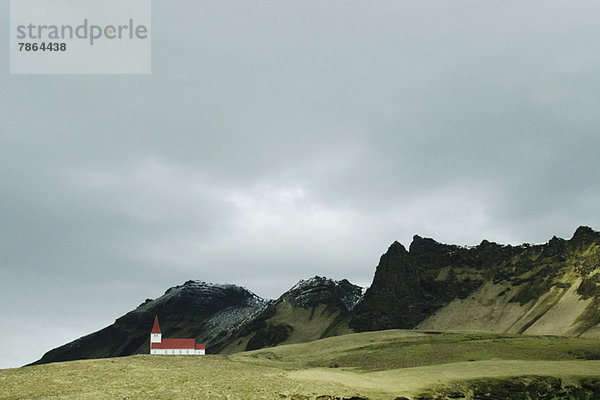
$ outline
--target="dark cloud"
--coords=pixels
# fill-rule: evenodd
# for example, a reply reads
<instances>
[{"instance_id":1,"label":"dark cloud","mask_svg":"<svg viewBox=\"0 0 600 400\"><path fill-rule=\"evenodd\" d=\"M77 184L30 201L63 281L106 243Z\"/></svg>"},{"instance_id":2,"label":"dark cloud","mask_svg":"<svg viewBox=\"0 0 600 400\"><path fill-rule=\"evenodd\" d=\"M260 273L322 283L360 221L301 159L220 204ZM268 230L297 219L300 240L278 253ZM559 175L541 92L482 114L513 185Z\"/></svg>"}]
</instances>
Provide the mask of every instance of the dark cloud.
<instances>
[{"instance_id":1,"label":"dark cloud","mask_svg":"<svg viewBox=\"0 0 600 400\"><path fill-rule=\"evenodd\" d=\"M111 323L114 318L186 279L238 283L266 297L276 297L299 279L317 274L369 285L379 256L394 239L408 245L414 233L458 244L478 244L483 238L511 243L547 241L554 234L568 238L579 224L599 228L600 179L597 173L600 46L596 3L561 4L509 2L494 5L478 2L366 1L264 1L256 2L153 2L153 75L147 76L8 76L7 41L0 42L4 70L0 76L0 242L2 277L0 285L2 367L18 366L39 357L44 351ZM8 15L8 2L1 2L2 15Z\"/></svg>"}]
</instances>

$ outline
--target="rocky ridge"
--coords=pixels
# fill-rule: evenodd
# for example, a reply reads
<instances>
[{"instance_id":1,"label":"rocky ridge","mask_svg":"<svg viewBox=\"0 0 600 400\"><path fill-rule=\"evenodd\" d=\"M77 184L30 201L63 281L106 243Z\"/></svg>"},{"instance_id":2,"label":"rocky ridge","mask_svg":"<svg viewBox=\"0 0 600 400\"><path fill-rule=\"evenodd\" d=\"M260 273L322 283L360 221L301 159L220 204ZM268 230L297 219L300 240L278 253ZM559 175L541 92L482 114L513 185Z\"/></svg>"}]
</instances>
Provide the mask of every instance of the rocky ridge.
<instances>
[{"instance_id":1,"label":"rocky ridge","mask_svg":"<svg viewBox=\"0 0 600 400\"><path fill-rule=\"evenodd\" d=\"M483 240L480 245L470 248L442 244L416 236L408 251L399 243L395 242L381 258L372 284L354 310L349 326L358 331L377 330L395 328L442 330L475 330L496 332L585 336L600 336L600 234L588 227L579 227L570 240L553 237L548 243L536 245L507 246Z\"/></svg>"}]
</instances>

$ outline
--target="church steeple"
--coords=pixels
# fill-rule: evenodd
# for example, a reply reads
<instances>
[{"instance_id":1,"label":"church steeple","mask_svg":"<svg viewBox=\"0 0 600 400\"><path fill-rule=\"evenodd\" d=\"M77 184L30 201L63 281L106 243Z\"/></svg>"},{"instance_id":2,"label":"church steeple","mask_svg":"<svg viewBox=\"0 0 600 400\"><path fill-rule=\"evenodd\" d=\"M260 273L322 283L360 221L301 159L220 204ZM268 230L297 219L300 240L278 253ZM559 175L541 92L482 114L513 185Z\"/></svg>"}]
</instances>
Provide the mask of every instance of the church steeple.
<instances>
[{"instance_id":1,"label":"church steeple","mask_svg":"<svg viewBox=\"0 0 600 400\"><path fill-rule=\"evenodd\" d=\"M154 324L150 335L150 343L161 343L162 341L162 336L161 331L159 325L158 318L159 317L155 316Z\"/></svg>"}]
</instances>

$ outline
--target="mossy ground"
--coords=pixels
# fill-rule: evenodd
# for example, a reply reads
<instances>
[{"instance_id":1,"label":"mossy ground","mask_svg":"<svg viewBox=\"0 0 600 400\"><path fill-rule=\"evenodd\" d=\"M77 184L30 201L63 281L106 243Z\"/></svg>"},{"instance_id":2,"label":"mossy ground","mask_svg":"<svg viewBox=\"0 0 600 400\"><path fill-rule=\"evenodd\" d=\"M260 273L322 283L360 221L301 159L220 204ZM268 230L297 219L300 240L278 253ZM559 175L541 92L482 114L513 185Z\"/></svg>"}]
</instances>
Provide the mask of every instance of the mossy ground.
<instances>
[{"instance_id":1,"label":"mossy ground","mask_svg":"<svg viewBox=\"0 0 600 400\"><path fill-rule=\"evenodd\" d=\"M428 393L442 396L448 388L457 388L468 394L475 384L485 388L487 384L504 389L506 385L497 384L513 377L540 376L558 378L577 386L584 377L600 378L600 340L554 337L540 337L513 335L438 333L394 330L340 336L309 343L283 346L232 355L186 356L139 356L60 363L0 371L0 398L9 399L280 399L352 398L391 399L398 397L414 398ZM511 382L510 387L529 387Z\"/></svg>"}]
</instances>

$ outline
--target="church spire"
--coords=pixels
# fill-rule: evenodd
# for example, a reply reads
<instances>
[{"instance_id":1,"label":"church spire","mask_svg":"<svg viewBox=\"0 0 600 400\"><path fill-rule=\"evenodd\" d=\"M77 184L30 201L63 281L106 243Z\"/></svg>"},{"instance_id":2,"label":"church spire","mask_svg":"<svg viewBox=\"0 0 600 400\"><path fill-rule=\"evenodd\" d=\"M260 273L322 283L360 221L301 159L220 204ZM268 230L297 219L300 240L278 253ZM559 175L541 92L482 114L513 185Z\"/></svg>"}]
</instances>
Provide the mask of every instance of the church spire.
<instances>
[{"instance_id":1,"label":"church spire","mask_svg":"<svg viewBox=\"0 0 600 400\"><path fill-rule=\"evenodd\" d=\"M161 332L159 325L158 318L159 317L155 316L155 319L153 327L151 333L156 333L160 334Z\"/></svg>"}]
</instances>

